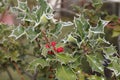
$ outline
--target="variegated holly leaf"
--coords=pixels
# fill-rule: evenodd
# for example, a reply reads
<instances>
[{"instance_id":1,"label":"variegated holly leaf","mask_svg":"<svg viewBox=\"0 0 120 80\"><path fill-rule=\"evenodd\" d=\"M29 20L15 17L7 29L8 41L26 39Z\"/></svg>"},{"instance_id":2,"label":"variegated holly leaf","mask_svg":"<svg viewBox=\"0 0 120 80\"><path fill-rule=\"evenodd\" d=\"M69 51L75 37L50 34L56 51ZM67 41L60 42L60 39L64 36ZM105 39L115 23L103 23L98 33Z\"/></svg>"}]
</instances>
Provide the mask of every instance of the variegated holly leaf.
<instances>
[{"instance_id":1,"label":"variegated holly leaf","mask_svg":"<svg viewBox=\"0 0 120 80\"><path fill-rule=\"evenodd\" d=\"M67 66L59 66L56 71L56 78L59 80L76 80L77 78L76 74L75 73L72 69Z\"/></svg>"},{"instance_id":2,"label":"variegated holly leaf","mask_svg":"<svg viewBox=\"0 0 120 80\"><path fill-rule=\"evenodd\" d=\"M115 46L111 45L112 46L102 48L104 53L105 53L105 56L106 58L111 60L112 58L110 57L114 56L112 55L117 53Z\"/></svg>"},{"instance_id":3,"label":"variegated holly leaf","mask_svg":"<svg viewBox=\"0 0 120 80\"><path fill-rule=\"evenodd\" d=\"M35 70L38 66L42 66L40 67L43 68L46 66L49 66L49 64L45 59L37 58L38 59L34 59L29 65L27 69L28 70Z\"/></svg>"},{"instance_id":4,"label":"variegated holly leaf","mask_svg":"<svg viewBox=\"0 0 120 80\"><path fill-rule=\"evenodd\" d=\"M91 27L91 31L94 33L100 33L104 34L104 28L108 23L110 21L106 21L101 19L98 21L98 23L96 27Z\"/></svg>"},{"instance_id":5,"label":"variegated holly leaf","mask_svg":"<svg viewBox=\"0 0 120 80\"><path fill-rule=\"evenodd\" d=\"M88 30L89 32L90 25L87 19L86 19L82 16L78 17L80 18L75 18L74 21L77 33L79 34L81 38L85 38L88 34Z\"/></svg>"},{"instance_id":6,"label":"variegated holly leaf","mask_svg":"<svg viewBox=\"0 0 120 80\"><path fill-rule=\"evenodd\" d=\"M113 70L116 76L120 76L120 59L116 57L113 57L111 60L111 62L108 67L110 70L111 68L112 72Z\"/></svg>"},{"instance_id":7,"label":"variegated holly leaf","mask_svg":"<svg viewBox=\"0 0 120 80\"><path fill-rule=\"evenodd\" d=\"M48 12L50 13L52 10L48 4L46 0L38 0L39 5L40 3L40 7L41 8L37 9L36 13L38 18L38 21L40 21L40 17L45 13L49 13Z\"/></svg>"},{"instance_id":8,"label":"variegated holly leaf","mask_svg":"<svg viewBox=\"0 0 120 80\"><path fill-rule=\"evenodd\" d=\"M104 66L102 65L103 57L100 53L96 53L93 55L94 54L89 55L85 55L87 56L87 60L89 63L89 64L93 71L96 71L103 74L104 70L103 72L104 69Z\"/></svg>"},{"instance_id":9,"label":"variegated holly leaf","mask_svg":"<svg viewBox=\"0 0 120 80\"><path fill-rule=\"evenodd\" d=\"M105 78L103 77L101 77L94 75L91 76L87 79L92 80L105 80Z\"/></svg>"},{"instance_id":10,"label":"variegated holly leaf","mask_svg":"<svg viewBox=\"0 0 120 80\"><path fill-rule=\"evenodd\" d=\"M27 38L30 39L31 42L35 40L40 34L41 33L37 33L33 27L29 27L26 31Z\"/></svg>"},{"instance_id":11,"label":"variegated holly leaf","mask_svg":"<svg viewBox=\"0 0 120 80\"><path fill-rule=\"evenodd\" d=\"M15 37L15 39L17 39L21 37L21 36L25 34L25 30L24 27L23 27L19 25L20 26L16 27L13 31L12 29L12 33L8 36L11 37Z\"/></svg>"},{"instance_id":12,"label":"variegated holly leaf","mask_svg":"<svg viewBox=\"0 0 120 80\"><path fill-rule=\"evenodd\" d=\"M66 53L59 53L61 54L56 54L56 56L57 60L61 62L61 64L65 64L73 62L77 59L75 58L73 58L70 54Z\"/></svg>"},{"instance_id":13,"label":"variegated holly leaf","mask_svg":"<svg viewBox=\"0 0 120 80\"><path fill-rule=\"evenodd\" d=\"M55 34L56 35L60 34L63 27L61 22L59 22L55 24L55 28L50 31L50 32Z\"/></svg>"},{"instance_id":14,"label":"variegated holly leaf","mask_svg":"<svg viewBox=\"0 0 120 80\"><path fill-rule=\"evenodd\" d=\"M95 8L100 9L101 8L103 4L102 0L92 0L92 4Z\"/></svg>"}]
</instances>

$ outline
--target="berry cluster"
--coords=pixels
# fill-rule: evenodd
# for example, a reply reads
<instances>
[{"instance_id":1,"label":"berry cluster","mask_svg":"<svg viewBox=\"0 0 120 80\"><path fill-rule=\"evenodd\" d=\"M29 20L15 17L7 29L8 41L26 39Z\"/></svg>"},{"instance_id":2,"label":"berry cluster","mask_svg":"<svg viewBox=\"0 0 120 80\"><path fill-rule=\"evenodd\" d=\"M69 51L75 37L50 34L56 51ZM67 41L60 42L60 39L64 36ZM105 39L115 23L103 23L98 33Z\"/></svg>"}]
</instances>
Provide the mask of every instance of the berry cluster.
<instances>
[{"instance_id":1,"label":"berry cluster","mask_svg":"<svg viewBox=\"0 0 120 80\"><path fill-rule=\"evenodd\" d=\"M56 48L56 42L54 41L51 42L46 44L45 47L48 49L52 48L54 51L50 50L49 49L48 54L54 54L54 52L59 53L64 51L64 49L65 48L61 47Z\"/></svg>"}]
</instances>

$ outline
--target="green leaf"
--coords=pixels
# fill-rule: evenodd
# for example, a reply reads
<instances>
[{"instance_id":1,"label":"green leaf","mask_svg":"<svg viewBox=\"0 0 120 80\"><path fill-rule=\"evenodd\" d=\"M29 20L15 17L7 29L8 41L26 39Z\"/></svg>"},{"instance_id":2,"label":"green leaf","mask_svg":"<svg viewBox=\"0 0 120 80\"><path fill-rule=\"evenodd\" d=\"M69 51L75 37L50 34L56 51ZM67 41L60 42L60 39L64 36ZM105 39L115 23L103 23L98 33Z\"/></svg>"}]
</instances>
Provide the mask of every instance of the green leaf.
<instances>
[{"instance_id":1,"label":"green leaf","mask_svg":"<svg viewBox=\"0 0 120 80\"><path fill-rule=\"evenodd\" d=\"M77 33L79 33L80 37L83 38L87 36L88 34L88 30L89 32L90 25L87 19L86 19L82 16L78 17L80 18L75 18L74 21Z\"/></svg>"},{"instance_id":2,"label":"green leaf","mask_svg":"<svg viewBox=\"0 0 120 80\"><path fill-rule=\"evenodd\" d=\"M95 33L104 33L104 28L108 23L109 21L102 20L100 19L96 27L91 27L91 31Z\"/></svg>"},{"instance_id":3,"label":"green leaf","mask_svg":"<svg viewBox=\"0 0 120 80\"><path fill-rule=\"evenodd\" d=\"M18 60L19 52L18 51L15 51L5 54L5 58L8 58L9 60L9 58L13 61L17 62L19 59Z\"/></svg>"},{"instance_id":4,"label":"green leaf","mask_svg":"<svg viewBox=\"0 0 120 80\"><path fill-rule=\"evenodd\" d=\"M31 42L35 40L40 34L41 33L37 33L34 29L33 27L29 27L26 31L26 34L29 40L30 38Z\"/></svg>"},{"instance_id":5,"label":"green leaf","mask_svg":"<svg viewBox=\"0 0 120 80\"><path fill-rule=\"evenodd\" d=\"M115 56L112 60L111 58L111 62L108 67L109 69L113 70L116 76L120 76L120 59L116 57Z\"/></svg>"},{"instance_id":6,"label":"green leaf","mask_svg":"<svg viewBox=\"0 0 120 80\"><path fill-rule=\"evenodd\" d=\"M87 57L87 62L88 60L90 67L91 65L92 70L95 71L99 72L103 74L104 66L102 65L103 57L100 53L94 53L97 55L86 55Z\"/></svg>"},{"instance_id":7,"label":"green leaf","mask_svg":"<svg viewBox=\"0 0 120 80\"><path fill-rule=\"evenodd\" d=\"M40 19L40 24L46 24L48 21L48 19L45 13L44 12Z\"/></svg>"},{"instance_id":8,"label":"green leaf","mask_svg":"<svg viewBox=\"0 0 120 80\"><path fill-rule=\"evenodd\" d=\"M64 27L68 26L72 26L73 24L73 23L69 21L67 22L62 22L62 24Z\"/></svg>"},{"instance_id":9,"label":"green leaf","mask_svg":"<svg viewBox=\"0 0 120 80\"><path fill-rule=\"evenodd\" d=\"M48 50L45 46L42 50L41 56L42 54L45 58L46 57L48 53Z\"/></svg>"},{"instance_id":10,"label":"green leaf","mask_svg":"<svg viewBox=\"0 0 120 80\"><path fill-rule=\"evenodd\" d=\"M116 37L120 35L120 31L117 31L113 30L112 37Z\"/></svg>"},{"instance_id":11,"label":"green leaf","mask_svg":"<svg viewBox=\"0 0 120 80\"><path fill-rule=\"evenodd\" d=\"M108 47L104 47L103 50L104 53L110 55L114 55L112 54L117 53L115 46L112 46L112 45Z\"/></svg>"},{"instance_id":12,"label":"green leaf","mask_svg":"<svg viewBox=\"0 0 120 80\"><path fill-rule=\"evenodd\" d=\"M15 37L15 39L17 39L21 37L21 36L25 34L25 31L23 27L21 26L16 27L13 31L12 29L12 33L8 36L11 37Z\"/></svg>"},{"instance_id":13,"label":"green leaf","mask_svg":"<svg viewBox=\"0 0 120 80\"><path fill-rule=\"evenodd\" d=\"M102 44L111 44L109 42L105 40L105 38L98 37L97 42L97 43Z\"/></svg>"},{"instance_id":14,"label":"green leaf","mask_svg":"<svg viewBox=\"0 0 120 80\"><path fill-rule=\"evenodd\" d=\"M77 69L77 74L78 80L85 80L85 75L88 75L85 73L83 73L81 69Z\"/></svg>"},{"instance_id":15,"label":"green leaf","mask_svg":"<svg viewBox=\"0 0 120 80\"><path fill-rule=\"evenodd\" d=\"M27 17L31 17L28 15L32 14L30 12L30 10L27 4L27 1L23 1L17 0L18 4L17 7L13 7L10 9L14 12L12 13L19 13L18 18L23 19Z\"/></svg>"},{"instance_id":16,"label":"green leaf","mask_svg":"<svg viewBox=\"0 0 120 80\"><path fill-rule=\"evenodd\" d=\"M111 45L112 46L102 48L104 53L106 54L104 55L106 59L112 60L113 54L116 54L117 52L115 46Z\"/></svg>"},{"instance_id":17,"label":"green leaf","mask_svg":"<svg viewBox=\"0 0 120 80\"><path fill-rule=\"evenodd\" d=\"M59 23L55 24L55 27L52 31L51 29L51 33L54 33L55 35L59 34L63 27L61 22L57 22Z\"/></svg>"},{"instance_id":18,"label":"green leaf","mask_svg":"<svg viewBox=\"0 0 120 80\"><path fill-rule=\"evenodd\" d=\"M56 72L56 76L58 80L76 80L77 78L76 74L74 73L72 69L71 69L67 66L61 66L57 68Z\"/></svg>"},{"instance_id":19,"label":"green leaf","mask_svg":"<svg viewBox=\"0 0 120 80\"><path fill-rule=\"evenodd\" d=\"M21 10L25 10L29 7L27 5L27 1L25 2L21 2L20 0L16 0L18 1L18 8L20 8Z\"/></svg>"},{"instance_id":20,"label":"green leaf","mask_svg":"<svg viewBox=\"0 0 120 80\"><path fill-rule=\"evenodd\" d=\"M91 0L94 2L92 4L95 8L100 9L101 8L103 3L102 0Z\"/></svg>"},{"instance_id":21,"label":"green leaf","mask_svg":"<svg viewBox=\"0 0 120 80\"><path fill-rule=\"evenodd\" d=\"M94 75L91 76L87 79L92 80L105 80L101 75L101 77Z\"/></svg>"},{"instance_id":22,"label":"green leaf","mask_svg":"<svg viewBox=\"0 0 120 80\"><path fill-rule=\"evenodd\" d=\"M68 64L66 63L74 62L76 59L73 58L70 54L66 53L62 53L60 54L56 54L56 57L58 60L59 61L63 64Z\"/></svg>"},{"instance_id":23,"label":"green leaf","mask_svg":"<svg viewBox=\"0 0 120 80\"><path fill-rule=\"evenodd\" d=\"M49 66L49 64L46 60L39 58L38 59L34 59L29 65L27 69L30 70L35 70L38 66L42 66L40 67L43 68L47 66Z\"/></svg>"},{"instance_id":24,"label":"green leaf","mask_svg":"<svg viewBox=\"0 0 120 80\"><path fill-rule=\"evenodd\" d=\"M68 42L77 43L77 39L76 39L70 34L69 33L67 40Z\"/></svg>"},{"instance_id":25,"label":"green leaf","mask_svg":"<svg viewBox=\"0 0 120 80\"><path fill-rule=\"evenodd\" d=\"M40 2L40 7L36 12L38 20L39 22L41 15L42 17L43 13L47 13L47 12L51 11L50 7L47 2L46 0L38 0L39 4Z\"/></svg>"}]
</instances>

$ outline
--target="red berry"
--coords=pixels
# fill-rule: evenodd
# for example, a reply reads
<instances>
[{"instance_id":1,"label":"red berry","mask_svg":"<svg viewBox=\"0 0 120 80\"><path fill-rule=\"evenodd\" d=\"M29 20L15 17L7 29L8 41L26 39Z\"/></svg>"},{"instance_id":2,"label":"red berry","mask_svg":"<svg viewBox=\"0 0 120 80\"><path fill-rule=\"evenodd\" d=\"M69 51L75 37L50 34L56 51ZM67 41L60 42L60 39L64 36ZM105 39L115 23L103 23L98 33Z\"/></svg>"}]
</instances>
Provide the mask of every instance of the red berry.
<instances>
[{"instance_id":1,"label":"red berry","mask_svg":"<svg viewBox=\"0 0 120 80\"><path fill-rule=\"evenodd\" d=\"M55 53L51 50L52 51L48 51L48 55L49 53L50 55Z\"/></svg>"},{"instance_id":2,"label":"red berry","mask_svg":"<svg viewBox=\"0 0 120 80\"><path fill-rule=\"evenodd\" d=\"M46 48L50 48L50 45L48 44L45 45Z\"/></svg>"},{"instance_id":3,"label":"red berry","mask_svg":"<svg viewBox=\"0 0 120 80\"><path fill-rule=\"evenodd\" d=\"M58 47L56 51L59 53L59 52L63 52L64 50L64 48L63 47L59 47L59 49Z\"/></svg>"},{"instance_id":4,"label":"red berry","mask_svg":"<svg viewBox=\"0 0 120 80\"><path fill-rule=\"evenodd\" d=\"M54 41L52 41L51 44L54 48L56 46L56 42Z\"/></svg>"}]
</instances>

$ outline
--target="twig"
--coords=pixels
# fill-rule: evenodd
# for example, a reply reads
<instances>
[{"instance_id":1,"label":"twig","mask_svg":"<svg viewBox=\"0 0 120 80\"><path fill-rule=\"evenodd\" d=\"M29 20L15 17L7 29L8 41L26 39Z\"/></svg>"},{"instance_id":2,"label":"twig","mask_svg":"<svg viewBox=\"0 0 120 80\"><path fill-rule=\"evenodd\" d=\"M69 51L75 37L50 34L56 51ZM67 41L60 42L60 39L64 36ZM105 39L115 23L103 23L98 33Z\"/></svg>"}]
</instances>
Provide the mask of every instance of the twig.
<instances>
[{"instance_id":1,"label":"twig","mask_svg":"<svg viewBox=\"0 0 120 80\"><path fill-rule=\"evenodd\" d=\"M37 43L39 49L41 49L40 41L38 40L39 38L38 37L35 39ZM40 54L38 55L40 56L34 56L39 58L40 57L44 58L44 56Z\"/></svg>"},{"instance_id":2,"label":"twig","mask_svg":"<svg viewBox=\"0 0 120 80\"><path fill-rule=\"evenodd\" d=\"M8 68L6 68L6 71L10 79L10 80L14 80Z\"/></svg>"},{"instance_id":3,"label":"twig","mask_svg":"<svg viewBox=\"0 0 120 80\"><path fill-rule=\"evenodd\" d=\"M13 64L14 65L16 69L18 74L21 76L21 80L25 80L21 73L21 72L18 66L14 61Z\"/></svg>"},{"instance_id":4,"label":"twig","mask_svg":"<svg viewBox=\"0 0 120 80\"><path fill-rule=\"evenodd\" d=\"M40 50L41 46L39 43L39 40L38 39L40 38L37 38L35 39Z\"/></svg>"},{"instance_id":5,"label":"twig","mask_svg":"<svg viewBox=\"0 0 120 80\"><path fill-rule=\"evenodd\" d=\"M37 76L39 71L36 69L35 69L32 79L32 80L36 80Z\"/></svg>"},{"instance_id":6,"label":"twig","mask_svg":"<svg viewBox=\"0 0 120 80\"><path fill-rule=\"evenodd\" d=\"M41 30L42 33L47 43L50 44L50 42L46 35L46 32L43 30Z\"/></svg>"},{"instance_id":7,"label":"twig","mask_svg":"<svg viewBox=\"0 0 120 80\"><path fill-rule=\"evenodd\" d=\"M58 12L64 12L68 13L72 15L79 16L79 14L73 11L63 8L56 8L55 11Z\"/></svg>"},{"instance_id":8,"label":"twig","mask_svg":"<svg viewBox=\"0 0 120 80\"><path fill-rule=\"evenodd\" d=\"M41 56L36 56L32 54L25 54L32 57L39 58Z\"/></svg>"},{"instance_id":9,"label":"twig","mask_svg":"<svg viewBox=\"0 0 120 80\"><path fill-rule=\"evenodd\" d=\"M31 79L32 79L32 75L25 71L21 72L26 75Z\"/></svg>"}]
</instances>

